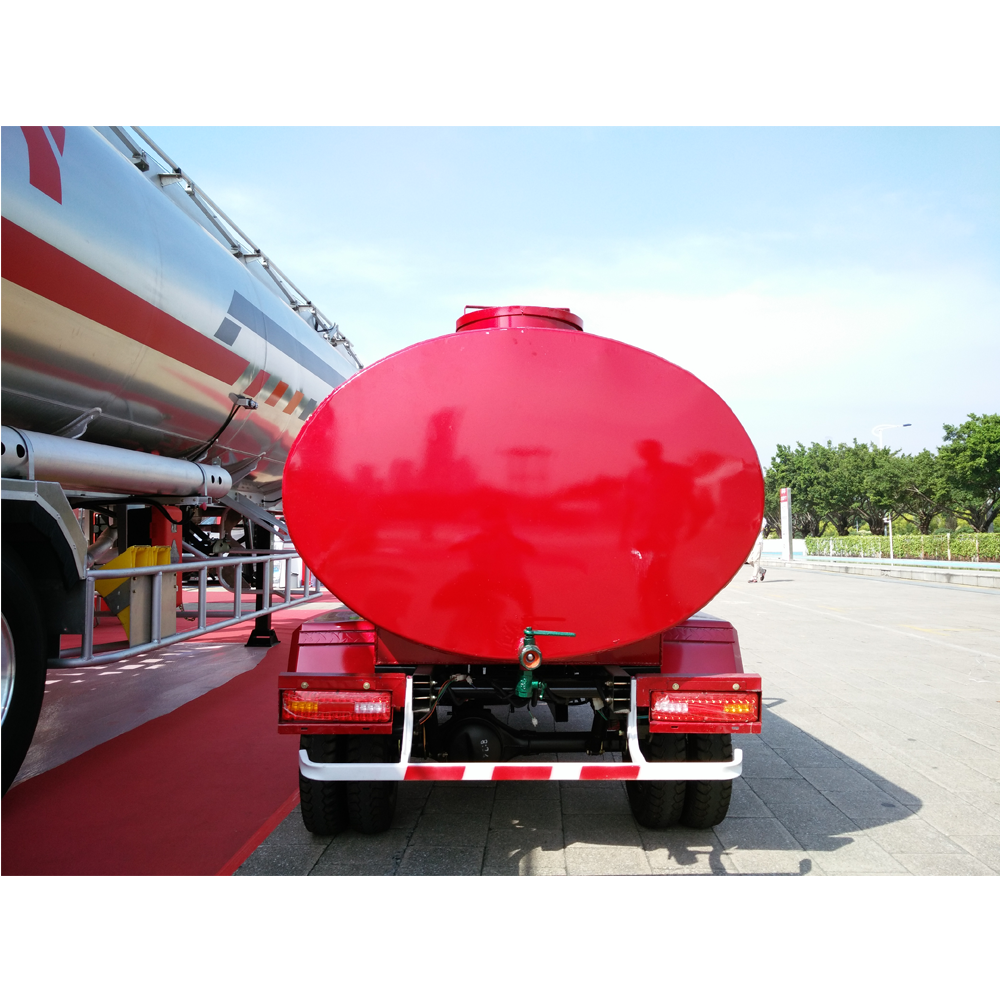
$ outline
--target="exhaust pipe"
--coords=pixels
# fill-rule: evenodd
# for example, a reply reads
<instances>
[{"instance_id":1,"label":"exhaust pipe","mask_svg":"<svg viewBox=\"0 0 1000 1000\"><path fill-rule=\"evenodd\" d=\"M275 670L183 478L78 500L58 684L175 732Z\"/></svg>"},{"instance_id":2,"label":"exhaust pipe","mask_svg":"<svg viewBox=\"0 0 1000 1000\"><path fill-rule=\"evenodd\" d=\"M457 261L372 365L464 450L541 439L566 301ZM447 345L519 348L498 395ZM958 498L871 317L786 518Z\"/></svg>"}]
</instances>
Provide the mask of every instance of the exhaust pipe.
<instances>
[{"instance_id":1,"label":"exhaust pipe","mask_svg":"<svg viewBox=\"0 0 1000 1000\"><path fill-rule=\"evenodd\" d=\"M63 487L99 492L162 496L207 496L218 500L232 489L232 478L226 470L219 467L46 434L19 430L3 425L0 447L0 464L4 478L59 482Z\"/></svg>"}]
</instances>

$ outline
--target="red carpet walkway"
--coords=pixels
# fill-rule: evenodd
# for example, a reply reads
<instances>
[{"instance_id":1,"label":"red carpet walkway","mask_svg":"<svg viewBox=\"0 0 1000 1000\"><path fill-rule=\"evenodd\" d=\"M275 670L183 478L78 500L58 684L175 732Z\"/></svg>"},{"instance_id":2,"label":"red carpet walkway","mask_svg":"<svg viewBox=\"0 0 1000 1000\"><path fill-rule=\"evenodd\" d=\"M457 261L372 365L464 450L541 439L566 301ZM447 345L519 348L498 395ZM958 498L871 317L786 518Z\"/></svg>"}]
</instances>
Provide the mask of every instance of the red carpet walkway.
<instances>
[{"instance_id":1,"label":"red carpet walkway","mask_svg":"<svg viewBox=\"0 0 1000 1000\"><path fill-rule=\"evenodd\" d=\"M325 609L322 601L275 615L272 623L282 643L268 651L257 667L171 712L96 747L58 767L13 787L2 802L2 875L229 875L296 803L298 740L276 734L277 692L276 675L285 668L294 627ZM217 639L246 640L251 623L216 633Z\"/></svg>"}]
</instances>

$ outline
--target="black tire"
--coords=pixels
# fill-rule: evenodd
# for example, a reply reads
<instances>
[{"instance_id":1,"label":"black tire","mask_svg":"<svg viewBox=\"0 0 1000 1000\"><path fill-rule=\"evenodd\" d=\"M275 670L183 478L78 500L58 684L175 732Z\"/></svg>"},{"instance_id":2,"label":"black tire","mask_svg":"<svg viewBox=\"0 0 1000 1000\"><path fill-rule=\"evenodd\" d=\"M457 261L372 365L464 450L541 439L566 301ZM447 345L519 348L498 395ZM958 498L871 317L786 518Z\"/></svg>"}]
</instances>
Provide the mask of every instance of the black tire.
<instances>
[{"instance_id":1,"label":"black tire","mask_svg":"<svg viewBox=\"0 0 1000 1000\"><path fill-rule=\"evenodd\" d=\"M686 781L626 781L626 789L632 813L639 825L653 829L662 829L675 825L679 820L684 806ZM642 754L648 762L674 762L686 760L686 742L683 734L650 734L648 740L641 743Z\"/></svg>"},{"instance_id":2,"label":"black tire","mask_svg":"<svg viewBox=\"0 0 1000 1000\"><path fill-rule=\"evenodd\" d=\"M706 829L721 823L727 815L732 795L732 780L724 781L688 781L681 823L685 826L697 829ZM729 761L733 760L732 740L729 734L688 734L687 739L687 760L700 762L719 761Z\"/></svg>"},{"instance_id":3,"label":"black tire","mask_svg":"<svg viewBox=\"0 0 1000 1000\"><path fill-rule=\"evenodd\" d=\"M398 781L372 781L368 782L351 782L347 784L347 800L350 823L355 830L368 834L384 832L390 827L396 807ZM399 739L391 736L359 736L347 738L346 759L352 763L393 763L399 760Z\"/></svg>"},{"instance_id":4,"label":"black tire","mask_svg":"<svg viewBox=\"0 0 1000 1000\"><path fill-rule=\"evenodd\" d=\"M300 806L303 824L310 833L321 836L333 836L345 830L349 824L346 783L314 780L299 774ZM310 759L318 763L327 763L343 760L343 739L333 735L301 736L300 748L306 750Z\"/></svg>"},{"instance_id":5,"label":"black tire","mask_svg":"<svg viewBox=\"0 0 1000 1000\"><path fill-rule=\"evenodd\" d=\"M4 795L15 779L31 743L40 713L45 688L47 648L42 617L29 577L21 562L14 553L4 552L2 559L2 605L4 653L4 697L6 702L2 725L2 790Z\"/></svg>"}]
</instances>

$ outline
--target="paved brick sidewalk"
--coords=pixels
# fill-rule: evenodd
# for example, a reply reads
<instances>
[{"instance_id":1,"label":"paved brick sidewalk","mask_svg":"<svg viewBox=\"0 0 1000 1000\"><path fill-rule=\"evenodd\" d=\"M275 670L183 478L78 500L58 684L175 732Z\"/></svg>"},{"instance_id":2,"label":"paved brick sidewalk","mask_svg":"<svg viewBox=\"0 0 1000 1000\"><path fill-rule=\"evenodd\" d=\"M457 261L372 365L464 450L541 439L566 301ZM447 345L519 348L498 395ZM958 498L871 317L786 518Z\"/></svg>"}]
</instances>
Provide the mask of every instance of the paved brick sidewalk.
<instances>
[{"instance_id":1,"label":"paved brick sidewalk","mask_svg":"<svg viewBox=\"0 0 1000 1000\"><path fill-rule=\"evenodd\" d=\"M763 584L749 585L743 571L706 610L731 620L738 627L746 669L763 674L766 707L763 736L735 738L744 751L743 778L736 780L730 817L712 831L646 831L631 819L622 783L522 782L402 785L394 829L372 838L349 832L334 838L311 837L294 811L236 874L995 874L1000 871L1000 595L996 591L773 568Z\"/></svg>"}]
</instances>

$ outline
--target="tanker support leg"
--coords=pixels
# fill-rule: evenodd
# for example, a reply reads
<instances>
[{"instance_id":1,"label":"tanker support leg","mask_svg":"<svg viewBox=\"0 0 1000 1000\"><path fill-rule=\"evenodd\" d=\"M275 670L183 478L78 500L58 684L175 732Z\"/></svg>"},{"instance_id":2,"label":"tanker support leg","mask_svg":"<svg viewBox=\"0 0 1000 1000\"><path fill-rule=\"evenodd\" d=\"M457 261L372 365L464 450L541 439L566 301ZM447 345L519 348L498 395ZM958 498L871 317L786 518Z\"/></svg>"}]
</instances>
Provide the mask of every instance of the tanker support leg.
<instances>
[{"instance_id":1,"label":"tanker support leg","mask_svg":"<svg viewBox=\"0 0 1000 1000\"><path fill-rule=\"evenodd\" d=\"M280 642L275 631L271 626L271 614L257 616L254 622L254 628L245 646L249 647L272 647ZM271 586L270 562L255 563L254 572L256 595L255 609L260 612L265 606L265 590L269 598ZM272 549L272 533L260 526L253 523L251 537L254 549Z\"/></svg>"}]
</instances>

